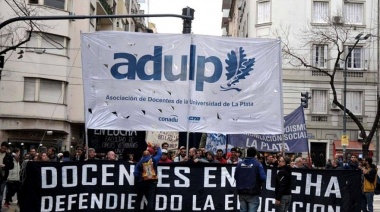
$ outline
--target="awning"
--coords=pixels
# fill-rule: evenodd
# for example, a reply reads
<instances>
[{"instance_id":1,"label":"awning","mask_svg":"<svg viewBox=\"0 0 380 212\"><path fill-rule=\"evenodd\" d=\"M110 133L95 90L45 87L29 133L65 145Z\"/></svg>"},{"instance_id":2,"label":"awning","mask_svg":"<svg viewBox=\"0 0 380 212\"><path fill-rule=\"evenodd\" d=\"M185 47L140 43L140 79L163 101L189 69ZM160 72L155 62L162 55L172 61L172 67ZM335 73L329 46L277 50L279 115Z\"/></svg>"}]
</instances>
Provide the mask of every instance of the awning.
<instances>
[{"instance_id":1,"label":"awning","mask_svg":"<svg viewBox=\"0 0 380 212\"><path fill-rule=\"evenodd\" d=\"M362 150L362 142L356 141L349 141L349 145L347 147L346 145L346 150ZM335 149L343 149L341 144L341 140L334 140L333 144L334 144ZM372 141L369 147L369 150L372 151L376 150L375 149L373 144Z\"/></svg>"}]
</instances>

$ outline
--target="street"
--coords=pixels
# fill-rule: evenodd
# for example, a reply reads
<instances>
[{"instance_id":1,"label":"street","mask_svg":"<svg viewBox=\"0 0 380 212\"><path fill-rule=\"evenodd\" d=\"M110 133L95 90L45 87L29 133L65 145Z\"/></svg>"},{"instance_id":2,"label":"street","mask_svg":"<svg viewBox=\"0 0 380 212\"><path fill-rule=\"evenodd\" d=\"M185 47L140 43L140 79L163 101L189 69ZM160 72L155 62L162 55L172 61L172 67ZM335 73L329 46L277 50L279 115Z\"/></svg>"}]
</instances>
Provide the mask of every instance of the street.
<instances>
[{"instance_id":1,"label":"street","mask_svg":"<svg viewBox=\"0 0 380 212\"><path fill-rule=\"evenodd\" d=\"M374 198L374 212L380 212L380 195L375 195Z\"/></svg>"}]
</instances>

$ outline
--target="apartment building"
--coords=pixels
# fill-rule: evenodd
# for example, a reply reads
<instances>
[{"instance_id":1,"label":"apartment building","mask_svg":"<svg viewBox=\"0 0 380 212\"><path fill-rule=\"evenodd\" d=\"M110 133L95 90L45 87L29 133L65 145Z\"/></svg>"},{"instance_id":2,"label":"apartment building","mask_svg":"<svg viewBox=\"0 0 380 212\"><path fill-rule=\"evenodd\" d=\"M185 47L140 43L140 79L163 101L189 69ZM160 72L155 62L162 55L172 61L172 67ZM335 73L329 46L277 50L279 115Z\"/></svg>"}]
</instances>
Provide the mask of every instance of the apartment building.
<instances>
[{"instance_id":1,"label":"apartment building","mask_svg":"<svg viewBox=\"0 0 380 212\"><path fill-rule=\"evenodd\" d=\"M30 28L30 22L15 22L1 29L0 39L1 51L18 43L20 38L30 35L29 41L3 54L6 61L1 72L0 91L0 141L7 141L13 146L22 148L25 153L30 146L53 146L60 150L69 150L79 144L84 144L84 114L81 58L80 33L110 30L141 32L150 32L151 30L146 26L144 18L112 18L97 19L79 19L35 21ZM0 14L2 14L2 21L19 16L29 15L46 16L137 14L145 13L140 8L137 0L20 0L15 1L0 1Z\"/></svg>"},{"instance_id":2,"label":"apartment building","mask_svg":"<svg viewBox=\"0 0 380 212\"><path fill-rule=\"evenodd\" d=\"M336 70L334 81L337 99L343 106L346 101L346 107L356 115L366 131L370 131L376 115L379 76L378 51L378 38L379 8L378 1L360 0L286 0L223 0L222 8L224 16L222 20L222 25L224 36L243 37L281 38L284 49L292 52L308 64L321 70L331 73ZM301 91L310 93L309 107L305 109L305 115L308 132L310 152L315 163L319 166L323 166L328 158L332 158L336 154L356 154L360 156L362 148L362 137L358 127L346 113L347 121L343 122L344 112L333 102L334 94L330 84L331 78L317 69L306 66L296 59L283 51L283 79L284 113L288 114L300 105ZM376 133L369 147L369 155L373 155L379 162L378 134ZM331 32L326 37L333 35L339 33L340 45L334 45L334 39L326 40L319 39L312 33ZM349 142L344 151L341 141L344 127L349 138ZM345 70L347 70L346 81L344 76ZM361 37L356 36L363 32ZM337 58L341 58L336 64ZM351 56L347 53L352 51ZM339 51L343 54L338 56Z\"/></svg>"}]
</instances>

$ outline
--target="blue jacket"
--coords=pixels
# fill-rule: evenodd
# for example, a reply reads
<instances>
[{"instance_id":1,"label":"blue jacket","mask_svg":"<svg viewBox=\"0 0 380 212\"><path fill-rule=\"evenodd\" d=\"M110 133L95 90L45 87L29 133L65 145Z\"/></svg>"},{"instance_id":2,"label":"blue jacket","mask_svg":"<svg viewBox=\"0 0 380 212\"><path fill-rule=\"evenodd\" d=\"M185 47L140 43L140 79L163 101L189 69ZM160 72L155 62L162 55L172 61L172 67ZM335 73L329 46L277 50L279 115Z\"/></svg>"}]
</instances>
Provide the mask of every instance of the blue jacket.
<instances>
[{"instance_id":1,"label":"blue jacket","mask_svg":"<svg viewBox=\"0 0 380 212\"><path fill-rule=\"evenodd\" d=\"M245 194L258 195L261 193L262 187L262 182L265 182L266 178L266 175L263 167L261 163L259 162L254 158L245 158L244 160L239 162L237 165L234 177L236 181L236 187L239 194Z\"/></svg>"},{"instance_id":2,"label":"blue jacket","mask_svg":"<svg viewBox=\"0 0 380 212\"><path fill-rule=\"evenodd\" d=\"M161 149L159 146L157 149L157 154L154 156L153 157L149 155L147 156L142 157L138 163L136 165L134 171L135 183L137 180L137 182L142 180L142 164L146 162L152 158L153 162L153 165L156 172L157 172L157 165L162 155Z\"/></svg>"}]
</instances>

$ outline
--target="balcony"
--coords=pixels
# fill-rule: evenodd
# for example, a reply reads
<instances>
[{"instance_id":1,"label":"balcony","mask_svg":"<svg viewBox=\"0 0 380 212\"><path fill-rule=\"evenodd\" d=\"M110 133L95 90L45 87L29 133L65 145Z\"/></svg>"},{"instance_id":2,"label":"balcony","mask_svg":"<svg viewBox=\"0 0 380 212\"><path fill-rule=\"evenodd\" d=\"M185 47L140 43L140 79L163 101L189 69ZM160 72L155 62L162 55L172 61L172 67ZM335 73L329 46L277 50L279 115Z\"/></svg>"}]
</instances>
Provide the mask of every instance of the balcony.
<instances>
[{"instance_id":1,"label":"balcony","mask_svg":"<svg viewBox=\"0 0 380 212\"><path fill-rule=\"evenodd\" d=\"M107 0L98 0L96 6L96 15L113 15L114 13L114 6L112 6L117 4L116 3L115 1L111 1L113 2L113 5L110 5ZM97 29L100 30L112 30L112 28L113 20L110 18L105 18L97 20Z\"/></svg>"}]
</instances>

